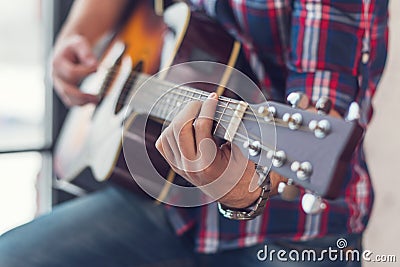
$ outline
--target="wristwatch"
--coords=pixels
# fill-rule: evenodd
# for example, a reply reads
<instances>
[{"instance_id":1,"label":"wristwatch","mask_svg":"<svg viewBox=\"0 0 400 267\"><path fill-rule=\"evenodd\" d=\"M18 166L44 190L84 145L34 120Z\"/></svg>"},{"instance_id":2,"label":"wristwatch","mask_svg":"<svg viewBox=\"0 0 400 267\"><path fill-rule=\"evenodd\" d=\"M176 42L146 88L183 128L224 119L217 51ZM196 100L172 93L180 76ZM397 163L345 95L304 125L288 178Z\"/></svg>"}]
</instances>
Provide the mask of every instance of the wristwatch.
<instances>
[{"instance_id":1,"label":"wristwatch","mask_svg":"<svg viewBox=\"0 0 400 267\"><path fill-rule=\"evenodd\" d=\"M251 207L243 209L235 209L227 207L222 204L218 202L218 208L220 213L226 218L234 220L250 220L255 218L263 213L265 209L266 204L268 200L271 189L271 183L268 169L262 168L256 166L256 170L259 175L259 179L258 184L263 189L259 197L256 201Z\"/></svg>"}]
</instances>

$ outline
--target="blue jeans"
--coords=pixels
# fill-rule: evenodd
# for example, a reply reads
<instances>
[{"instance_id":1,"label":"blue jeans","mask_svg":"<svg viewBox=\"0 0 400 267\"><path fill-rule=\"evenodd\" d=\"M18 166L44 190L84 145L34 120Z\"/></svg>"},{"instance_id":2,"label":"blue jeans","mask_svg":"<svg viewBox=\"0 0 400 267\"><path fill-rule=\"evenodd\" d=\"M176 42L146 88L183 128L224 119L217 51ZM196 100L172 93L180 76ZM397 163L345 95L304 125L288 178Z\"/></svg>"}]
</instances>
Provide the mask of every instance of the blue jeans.
<instances>
[{"instance_id":1,"label":"blue jeans","mask_svg":"<svg viewBox=\"0 0 400 267\"><path fill-rule=\"evenodd\" d=\"M306 242L272 241L265 244L247 248L228 251L209 255L203 255L194 252L192 239L189 234L182 237L177 237L168 221L163 207L155 205L153 201L133 194L119 187L111 187L107 189L56 207L53 212L34 221L9 232L0 237L0 267L62 267L89 266L98 267L169 266L173 267L210 266L337 266L361 266L360 262L288 262L283 262L276 259L263 261L256 257L258 253L264 254L266 244L269 251L274 250L278 251L282 249L288 252L294 249L298 251L310 248L320 249L330 246L335 247L337 237L318 239ZM353 235L345 237L351 247L361 249L361 235Z\"/></svg>"}]
</instances>

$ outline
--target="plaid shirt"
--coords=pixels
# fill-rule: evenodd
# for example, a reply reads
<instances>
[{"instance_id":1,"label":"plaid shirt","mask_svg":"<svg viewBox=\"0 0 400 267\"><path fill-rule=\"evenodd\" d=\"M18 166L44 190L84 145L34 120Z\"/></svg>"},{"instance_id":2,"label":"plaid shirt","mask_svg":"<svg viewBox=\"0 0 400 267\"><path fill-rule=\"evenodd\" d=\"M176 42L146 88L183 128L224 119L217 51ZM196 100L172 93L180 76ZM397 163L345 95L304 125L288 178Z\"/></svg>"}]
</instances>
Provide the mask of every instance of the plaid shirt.
<instances>
[{"instance_id":1,"label":"plaid shirt","mask_svg":"<svg viewBox=\"0 0 400 267\"><path fill-rule=\"evenodd\" d=\"M372 116L371 101L383 71L386 59L388 39L388 0L228 0L224 1L210 0L192 0L194 7L200 9L216 19L243 44L247 58L261 82L260 86L272 100L283 101L290 92L299 91L306 93L313 102L322 96L328 96L332 101L335 109L344 115L351 102L356 101L362 106L361 123L366 127ZM226 219L219 214L215 203L198 208L168 208L171 221L178 234L182 234L190 230L194 231L197 252L212 253L218 251L254 245L275 238L288 238L292 240L305 240L332 235L340 235L363 232L367 224L373 204L373 191L361 145L356 151L347 172L345 185L342 189L340 197L333 201L326 201L327 207L321 214L308 215L303 212L299 201L286 202L277 197L270 199L263 215L251 221L236 221Z\"/></svg>"}]
</instances>

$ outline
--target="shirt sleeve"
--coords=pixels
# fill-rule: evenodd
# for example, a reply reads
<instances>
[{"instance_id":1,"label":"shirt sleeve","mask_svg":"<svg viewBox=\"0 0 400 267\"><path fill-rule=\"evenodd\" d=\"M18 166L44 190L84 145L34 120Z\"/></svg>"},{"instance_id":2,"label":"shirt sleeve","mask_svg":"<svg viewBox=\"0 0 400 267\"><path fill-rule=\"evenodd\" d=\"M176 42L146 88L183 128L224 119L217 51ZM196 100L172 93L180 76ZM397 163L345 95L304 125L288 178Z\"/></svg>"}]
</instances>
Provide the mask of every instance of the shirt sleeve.
<instances>
[{"instance_id":1,"label":"shirt sleeve","mask_svg":"<svg viewBox=\"0 0 400 267\"><path fill-rule=\"evenodd\" d=\"M356 100L359 95L361 75L368 75L360 72L360 64L369 64L377 56L386 57L386 51L380 51L380 55L369 53L368 58L363 56L363 42L367 31L379 26L372 24L375 8L372 3L370 9L366 10L365 2L374 0L332 0L320 1L296 0L293 5L290 50L288 62L288 74L286 94L297 91L305 93L314 103L322 96L327 96L332 100L334 108L343 116L351 102ZM377 42L385 42L384 37L375 36L375 40L370 41L373 46ZM375 75L380 76L383 70L383 66L375 71Z\"/></svg>"}]
</instances>

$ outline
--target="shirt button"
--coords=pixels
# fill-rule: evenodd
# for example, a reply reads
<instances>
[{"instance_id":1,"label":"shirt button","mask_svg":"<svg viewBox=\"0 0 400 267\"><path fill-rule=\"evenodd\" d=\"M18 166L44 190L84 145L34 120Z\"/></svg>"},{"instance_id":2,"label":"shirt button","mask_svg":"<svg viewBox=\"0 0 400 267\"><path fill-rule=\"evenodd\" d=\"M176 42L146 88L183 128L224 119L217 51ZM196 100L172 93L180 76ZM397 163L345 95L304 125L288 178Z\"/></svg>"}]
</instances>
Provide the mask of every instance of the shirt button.
<instances>
[{"instance_id":1,"label":"shirt button","mask_svg":"<svg viewBox=\"0 0 400 267\"><path fill-rule=\"evenodd\" d=\"M367 64L370 58L370 54L368 52L364 52L362 55L362 62L363 64Z\"/></svg>"}]
</instances>

